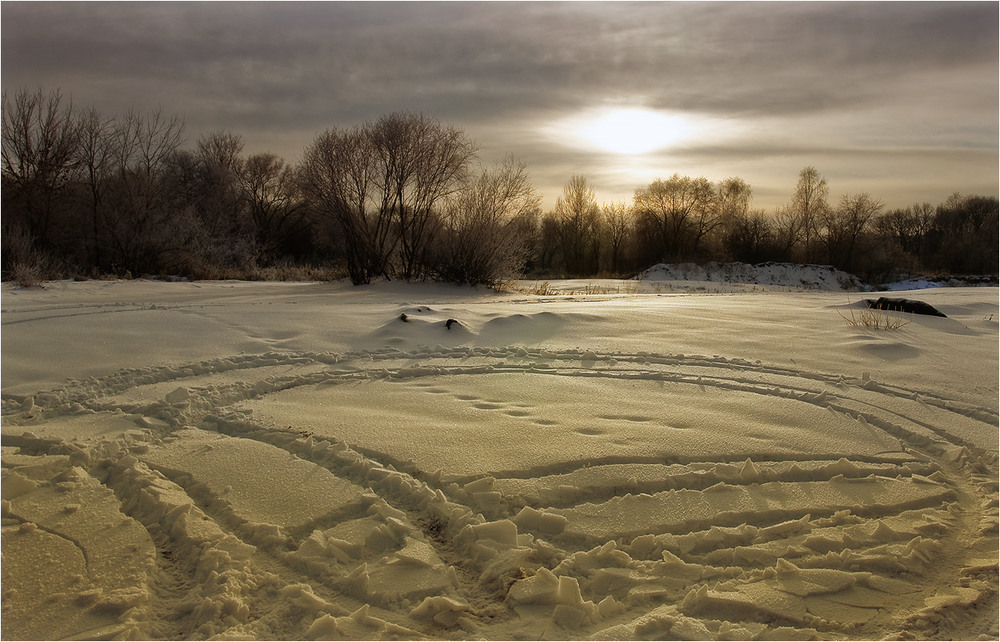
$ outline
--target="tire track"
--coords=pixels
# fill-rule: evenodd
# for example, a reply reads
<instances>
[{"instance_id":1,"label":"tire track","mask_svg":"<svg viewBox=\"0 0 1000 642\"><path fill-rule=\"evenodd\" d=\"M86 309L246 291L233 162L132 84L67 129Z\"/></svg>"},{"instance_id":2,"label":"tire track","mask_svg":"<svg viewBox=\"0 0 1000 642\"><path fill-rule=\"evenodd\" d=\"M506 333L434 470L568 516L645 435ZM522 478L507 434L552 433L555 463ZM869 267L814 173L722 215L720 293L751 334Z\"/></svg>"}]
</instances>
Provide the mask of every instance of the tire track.
<instances>
[{"instance_id":1,"label":"tire track","mask_svg":"<svg viewBox=\"0 0 1000 642\"><path fill-rule=\"evenodd\" d=\"M542 636L547 629L524 629L519 617L542 613L541 623L575 635L678 636L684 626L716 636L777 636L782 625L826 636L862 637L913 634L946 626L952 596L989 608L996 603L996 569L976 561L995 557L997 513L996 455L969 438L977 430L996 430L997 412L916 389L723 357L461 346L332 354L279 352L117 372L26 397L3 398L3 421L26 429L23 437L3 439L26 454L65 454L106 479L126 514L141 522L158 545L160 574L151 585L159 603L150 631L161 637L211 636L231 631L267 631L301 639L324 628L363 626L449 638L472 630L485 637ZM375 448L258 423L243 404L287 390L375 384L420 384L427 395L450 395L450 377L535 376L538 382L591 378L733 392L817 407L899 440L900 451L845 457L833 452L773 457L765 448L735 463L723 458L605 455L463 477L433 472ZM153 455L190 427L229 439L248 439L280 450L365 490L356 503L281 530L279 538L255 532L219 499L219 491L182 469L155 465ZM723 511L665 529L622 526L594 537L573 535L584 515L600 510L627 517L643 505L686 496L699 503L727 495L773 500L775 506ZM62 441L47 429L65 419L96 414L130 417L139 432L89 446ZM866 485L900 493L911 487L929 491L875 505L796 503L782 497L815 490L816 496ZM349 522L387 539L378 555L363 547L345 562L317 561L335 554L335 532ZM448 578L429 590L395 593L385 579L389 567ZM465 394L455 398L483 413L504 412L515 420L531 421L531 408ZM602 421L642 423L643 417L608 415ZM300 628L275 628L294 611ZM714 619L721 610L733 615L727 623Z\"/></svg>"}]
</instances>

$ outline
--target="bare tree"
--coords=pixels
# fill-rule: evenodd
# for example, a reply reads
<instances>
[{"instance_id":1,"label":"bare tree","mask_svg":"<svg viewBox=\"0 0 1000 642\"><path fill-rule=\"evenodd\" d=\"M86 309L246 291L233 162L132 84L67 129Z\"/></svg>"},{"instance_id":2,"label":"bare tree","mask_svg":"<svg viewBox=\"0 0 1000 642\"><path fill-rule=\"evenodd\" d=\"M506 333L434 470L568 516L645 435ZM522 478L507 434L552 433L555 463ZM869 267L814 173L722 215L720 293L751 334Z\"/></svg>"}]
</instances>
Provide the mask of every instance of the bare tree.
<instances>
[{"instance_id":1,"label":"bare tree","mask_svg":"<svg viewBox=\"0 0 1000 642\"><path fill-rule=\"evenodd\" d=\"M599 265L600 235L600 211L597 204L594 191L583 176L575 174L564 187L562 194L557 200L554 213L559 222L559 237L566 268L571 275L595 274Z\"/></svg>"},{"instance_id":2,"label":"bare tree","mask_svg":"<svg viewBox=\"0 0 1000 642\"><path fill-rule=\"evenodd\" d=\"M216 251L220 253L218 260L244 263L253 259L244 255L252 251L246 247L253 235L245 224L245 200L239 183L238 174L244 162L242 156L244 145L242 136L225 131L215 131L201 135L196 144L194 155L193 175L189 179L192 184L188 203L196 212L207 235L217 247Z\"/></svg>"},{"instance_id":3,"label":"bare tree","mask_svg":"<svg viewBox=\"0 0 1000 642\"><path fill-rule=\"evenodd\" d=\"M41 89L33 92L23 89L10 98L5 91L2 97L2 173L4 183L6 204L15 206L6 215L15 214L22 218L30 234L43 241L49 241L56 209L66 202L64 192L72 176L79 140L80 125L73 115L72 103L65 101L58 90L45 95Z\"/></svg>"},{"instance_id":4,"label":"bare tree","mask_svg":"<svg viewBox=\"0 0 1000 642\"><path fill-rule=\"evenodd\" d=\"M165 166L170 157L179 147L182 141L183 122L178 116L166 116L160 108L146 115L130 110L117 121L118 125L116 132L119 144L116 149L119 169L124 173L152 177Z\"/></svg>"},{"instance_id":5,"label":"bare tree","mask_svg":"<svg viewBox=\"0 0 1000 642\"><path fill-rule=\"evenodd\" d=\"M793 260L798 249L804 241L803 219L794 212L788 205L776 207L774 217L774 232L775 242L782 260L788 261Z\"/></svg>"},{"instance_id":6,"label":"bare tree","mask_svg":"<svg viewBox=\"0 0 1000 642\"><path fill-rule=\"evenodd\" d=\"M357 127L350 130L328 130L319 135L313 143L306 148L299 172L301 187L315 209L335 222L343 238L349 276L355 285L370 283L372 279L381 276L389 277L391 256L396 248L398 236L393 234L393 212L387 205L390 201L385 189L385 176L375 162L375 152L365 128Z\"/></svg>"},{"instance_id":7,"label":"bare tree","mask_svg":"<svg viewBox=\"0 0 1000 642\"><path fill-rule=\"evenodd\" d=\"M758 263L775 257L774 244L775 233L772 222L765 214L763 210L753 210L744 214L736 215L732 220L727 228L725 238L725 246L730 257L735 260L750 263Z\"/></svg>"},{"instance_id":8,"label":"bare tree","mask_svg":"<svg viewBox=\"0 0 1000 642\"><path fill-rule=\"evenodd\" d=\"M722 222L717 203L717 193L711 182L704 178L695 179L696 191L704 196L704 204L695 207L693 211L691 253L695 257L700 257L704 251L703 242L712 235Z\"/></svg>"},{"instance_id":9,"label":"bare tree","mask_svg":"<svg viewBox=\"0 0 1000 642\"><path fill-rule=\"evenodd\" d=\"M271 262L289 238L308 227L305 204L300 194L294 170L275 154L267 152L250 155L241 165L237 173L247 204L249 217L253 224L256 241L265 262Z\"/></svg>"},{"instance_id":10,"label":"bare tree","mask_svg":"<svg viewBox=\"0 0 1000 642\"><path fill-rule=\"evenodd\" d=\"M741 178L731 177L718 182L716 206L722 248L726 255L736 260L754 262L760 253L760 244L765 241L764 237L770 234L765 222L758 214L750 211L752 196L751 186Z\"/></svg>"},{"instance_id":11,"label":"bare tree","mask_svg":"<svg viewBox=\"0 0 1000 642\"><path fill-rule=\"evenodd\" d=\"M106 250L103 231L104 211L106 194L111 182L114 151L114 138L115 122L113 118L106 118L99 114L94 108L90 108L80 119L79 143L76 164L84 187L82 191L83 209L86 211L90 230L90 261L92 266L99 269L104 266L105 254Z\"/></svg>"},{"instance_id":12,"label":"bare tree","mask_svg":"<svg viewBox=\"0 0 1000 642\"><path fill-rule=\"evenodd\" d=\"M884 202L872 197L866 192L855 194L847 194L843 196L837 208L823 212L820 219L822 240L827 250L827 257L830 264L846 271L857 272L856 260L859 253L867 249L863 244L869 236L871 223L884 206Z\"/></svg>"},{"instance_id":13,"label":"bare tree","mask_svg":"<svg viewBox=\"0 0 1000 642\"><path fill-rule=\"evenodd\" d=\"M172 186L167 177L171 162L181 143L183 124L179 117L168 117L159 110L146 115L131 111L115 121L112 160L114 175L106 223L114 256L115 269L134 273L165 266L171 259L175 261L192 248L192 238L180 232L199 235L189 224L179 225L170 206Z\"/></svg>"},{"instance_id":14,"label":"bare tree","mask_svg":"<svg viewBox=\"0 0 1000 642\"><path fill-rule=\"evenodd\" d=\"M935 208L929 203L920 203L904 209L895 209L879 216L873 222L873 226L888 255L888 260L893 266L911 271L919 270L919 262L926 254L928 235L933 226Z\"/></svg>"},{"instance_id":15,"label":"bare tree","mask_svg":"<svg viewBox=\"0 0 1000 642\"><path fill-rule=\"evenodd\" d=\"M746 181L737 177L730 177L719 182L717 189L717 196L716 205L719 224L724 230L729 230L735 221L744 220L749 214L752 197L752 188Z\"/></svg>"},{"instance_id":16,"label":"bare tree","mask_svg":"<svg viewBox=\"0 0 1000 642\"><path fill-rule=\"evenodd\" d=\"M529 254L521 221L537 212L541 200L531 184L524 164L509 157L495 168L483 170L477 178L469 181L461 191L448 201L444 216L444 231L439 244L438 259L435 263L439 277L456 283L475 285L483 284L493 286L520 273Z\"/></svg>"},{"instance_id":17,"label":"bare tree","mask_svg":"<svg viewBox=\"0 0 1000 642\"><path fill-rule=\"evenodd\" d=\"M422 116L392 114L372 123L347 131L327 130L306 151L301 170L302 187L320 209L337 221L345 243L349 270L354 283L366 283L378 275L389 279L397 272L406 279L422 277L428 261L428 252L436 223L435 205L459 189L466 174L468 163L474 154L474 148L461 131L443 127L436 121Z\"/></svg>"},{"instance_id":18,"label":"bare tree","mask_svg":"<svg viewBox=\"0 0 1000 642\"><path fill-rule=\"evenodd\" d=\"M932 267L946 270L954 274L980 274L994 272L997 266L999 242L998 238L1000 206L996 197L968 195L953 193L939 206L935 214L928 250L927 262Z\"/></svg>"},{"instance_id":19,"label":"bare tree","mask_svg":"<svg viewBox=\"0 0 1000 642\"><path fill-rule=\"evenodd\" d=\"M404 279L418 278L426 258L425 254L432 236L434 208L438 201L455 192L461 185L467 171L468 163L475 155L475 147L460 130L442 126L437 121L424 116L395 113L384 117L366 128L378 170L377 181L382 193L380 208L384 211L393 213L398 223L400 247L400 271Z\"/></svg>"},{"instance_id":20,"label":"bare tree","mask_svg":"<svg viewBox=\"0 0 1000 642\"><path fill-rule=\"evenodd\" d=\"M244 149L244 142L241 135L226 131L216 131L201 135L196 144L196 154L203 160L213 165L234 171L238 170L242 162L241 155Z\"/></svg>"},{"instance_id":21,"label":"bare tree","mask_svg":"<svg viewBox=\"0 0 1000 642\"><path fill-rule=\"evenodd\" d=\"M557 258L561 255L560 238L560 222L555 212L548 212L542 216L538 230L539 238L537 254L539 268L544 271L553 271L556 266Z\"/></svg>"},{"instance_id":22,"label":"bare tree","mask_svg":"<svg viewBox=\"0 0 1000 642\"><path fill-rule=\"evenodd\" d=\"M816 242L820 224L823 216L829 212L830 208L827 202L829 191L826 179L822 177L815 167L809 166L800 171L795 191L787 209L787 214L797 219L794 227L800 231L803 247L802 260L809 262L816 260L817 254Z\"/></svg>"},{"instance_id":23,"label":"bare tree","mask_svg":"<svg viewBox=\"0 0 1000 642\"><path fill-rule=\"evenodd\" d=\"M638 214L647 219L660 236L662 254L661 259L681 260L695 253L702 238L718 225L716 210L716 193L712 184L705 178L692 178L675 174L668 180L657 179L647 187L637 189L634 198L634 206Z\"/></svg>"},{"instance_id":24,"label":"bare tree","mask_svg":"<svg viewBox=\"0 0 1000 642\"><path fill-rule=\"evenodd\" d=\"M603 220L603 226L608 243L607 260L610 271L614 274L620 274L624 257L625 244L633 229L633 216L630 206L622 200L602 205L601 209Z\"/></svg>"}]
</instances>

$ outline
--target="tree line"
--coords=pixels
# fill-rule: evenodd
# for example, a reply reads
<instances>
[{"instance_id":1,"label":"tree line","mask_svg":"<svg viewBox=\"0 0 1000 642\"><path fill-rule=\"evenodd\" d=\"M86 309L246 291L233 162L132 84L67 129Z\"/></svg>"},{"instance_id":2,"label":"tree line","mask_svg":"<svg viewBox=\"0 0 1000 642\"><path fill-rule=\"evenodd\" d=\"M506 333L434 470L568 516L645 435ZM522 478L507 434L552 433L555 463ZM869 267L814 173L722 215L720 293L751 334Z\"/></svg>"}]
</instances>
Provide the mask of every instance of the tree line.
<instances>
[{"instance_id":1,"label":"tree line","mask_svg":"<svg viewBox=\"0 0 1000 642\"><path fill-rule=\"evenodd\" d=\"M814 167L803 168L790 202L771 213L752 208L752 187L739 177L714 182L677 174L637 189L631 202L597 203L593 187L584 176L572 176L552 210L544 213L525 166L511 156L488 168L478 162L476 144L461 131L422 115L396 113L350 128L332 128L318 134L295 165L270 152L247 153L240 135L218 130L198 137L192 149L184 146L182 119L159 111L105 116L90 108L78 111L61 93L23 90L2 99L2 278L29 281L60 277L172 275L200 278L348 277L356 285L383 278L494 285L522 274L575 277L632 274L657 262L782 261L830 264L873 281L901 272L995 273L997 261L997 198L954 195L943 203L886 211L882 202L866 193L848 194L831 206L827 182Z\"/></svg>"},{"instance_id":2,"label":"tree line","mask_svg":"<svg viewBox=\"0 0 1000 642\"><path fill-rule=\"evenodd\" d=\"M593 189L582 176L575 176L566 184L554 210L543 216L536 255L539 271L579 276L631 273L658 262L786 262L831 265L873 283L887 282L908 274L951 275L996 274L1000 204L995 197L954 194L936 206L926 203L888 211L883 201L866 192L845 194L832 204L828 182L815 167L802 168L789 202L769 212L752 207L752 187L735 176L716 182L677 174L636 189L631 202L597 204Z\"/></svg>"}]
</instances>

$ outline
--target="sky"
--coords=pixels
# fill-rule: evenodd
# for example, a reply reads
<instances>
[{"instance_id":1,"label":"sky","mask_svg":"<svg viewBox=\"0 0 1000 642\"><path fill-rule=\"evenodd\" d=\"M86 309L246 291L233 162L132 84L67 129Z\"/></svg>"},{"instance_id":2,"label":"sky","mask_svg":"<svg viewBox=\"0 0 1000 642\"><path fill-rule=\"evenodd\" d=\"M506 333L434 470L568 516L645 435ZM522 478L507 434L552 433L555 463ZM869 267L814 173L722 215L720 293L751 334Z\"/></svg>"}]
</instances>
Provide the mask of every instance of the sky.
<instances>
[{"instance_id":1,"label":"sky","mask_svg":"<svg viewBox=\"0 0 1000 642\"><path fill-rule=\"evenodd\" d=\"M585 175L601 202L631 199L635 189L675 173L717 181L738 175L753 186L753 206L770 211L790 200L800 169L812 165L827 179L833 205L845 194L867 192L896 208L920 202L941 203L951 192L998 195L1000 53L997 2L403 2L112 2L4 2L0 3L0 81L6 94L25 89L59 90L78 107L94 106L104 115L158 109L183 118L188 146L205 133L223 130L243 135L247 153L271 151L294 163L322 130L373 121L392 112L422 113L463 131L478 144L480 161L487 166L511 154L525 163L547 211L573 174Z\"/></svg>"}]
</instances>

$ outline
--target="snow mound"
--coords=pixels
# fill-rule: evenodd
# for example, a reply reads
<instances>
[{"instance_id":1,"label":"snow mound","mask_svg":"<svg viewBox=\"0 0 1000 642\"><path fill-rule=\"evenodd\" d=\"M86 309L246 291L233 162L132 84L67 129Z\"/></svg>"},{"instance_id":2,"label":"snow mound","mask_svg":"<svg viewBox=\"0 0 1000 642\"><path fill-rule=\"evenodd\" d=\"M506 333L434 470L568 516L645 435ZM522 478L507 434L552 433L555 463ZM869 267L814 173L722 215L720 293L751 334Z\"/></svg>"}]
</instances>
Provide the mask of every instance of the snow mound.
<instances>
[{"instance_id":1,"label":"snow mound","mask_svg":"<svg viewBox=\"0 0 1000 642\"><path fill-rule=\"evenodd\" d=\"M742 263L728 263L722 264L711 262L704 265L697 265L692 263L672 264L658 264L650 268L640 275L640 280L659 281L682 281L695 282L756 284L777 287L829 291L850 290L858 290L864 287L857 277L829 266L769 262L753 265Z\"/></svg>"}]
</instances>

